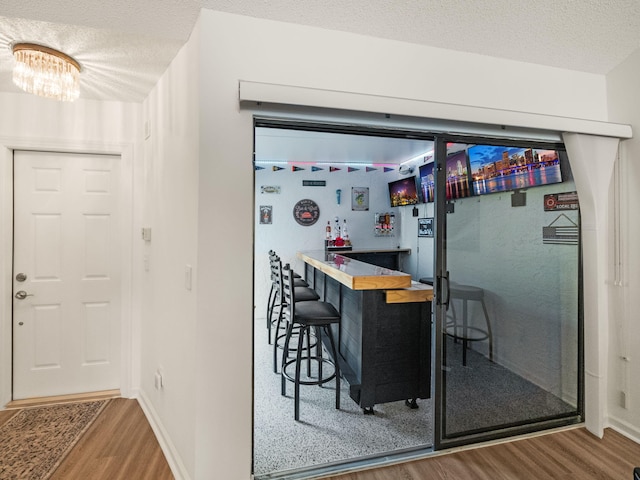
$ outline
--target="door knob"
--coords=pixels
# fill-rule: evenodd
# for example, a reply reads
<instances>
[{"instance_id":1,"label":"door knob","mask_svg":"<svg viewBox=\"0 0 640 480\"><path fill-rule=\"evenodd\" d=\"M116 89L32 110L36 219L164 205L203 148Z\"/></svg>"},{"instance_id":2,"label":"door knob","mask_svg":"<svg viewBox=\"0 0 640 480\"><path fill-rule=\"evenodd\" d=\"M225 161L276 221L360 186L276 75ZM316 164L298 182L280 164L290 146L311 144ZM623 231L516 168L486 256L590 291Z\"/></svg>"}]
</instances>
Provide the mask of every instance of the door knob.
<instances>
[{"instance_id":1,"label":"door knob","mask_svg":"<svg viewBox=\"0 0 640 480\"><path fill-rule=\"evenodd\" d=\"M27 279L27 275L23 273L18 273L15 278L17 279L15 280L19 282L23 282Z\"/></svg>"},{"instance_id":2,"label":"door knob","mask_svg":"<svg viewBox=\"0 0 640 480\"><path fill-rule=\"evenodd\" d=\"M21 290L17 292L16 291L15 298L22 300L29 296L34 296L34 294L29 294L25 291Z\"/></svg>"}]
</instances>

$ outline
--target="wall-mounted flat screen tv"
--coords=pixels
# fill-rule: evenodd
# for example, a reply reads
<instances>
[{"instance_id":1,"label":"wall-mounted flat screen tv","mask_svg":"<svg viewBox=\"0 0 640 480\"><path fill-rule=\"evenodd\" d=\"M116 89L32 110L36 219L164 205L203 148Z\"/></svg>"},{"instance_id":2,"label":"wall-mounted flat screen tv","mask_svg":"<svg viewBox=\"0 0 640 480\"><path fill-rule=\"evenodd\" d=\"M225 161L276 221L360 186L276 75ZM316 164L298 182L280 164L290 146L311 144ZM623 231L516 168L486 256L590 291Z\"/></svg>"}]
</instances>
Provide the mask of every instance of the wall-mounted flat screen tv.
<instances>
[{"instance_id":1,"label":"wall-mounted flat screen tv","mask_svg":"<svg viewBox=\"0 0 640 480\"><path fill-rule=\"evenodd\" d=\"M416 175L390 182L388 183L389 188L390 202L391 207L410 205L414 205L420 203L420 198L416 182Z\"/></svg>"},{"instance_id":2,"label":"wall-mounted flat screen tv","mask_svg":"<svg viewBox=\"0 0 640 480\"><path fill-rule=\"evenodd\" d=\"M467 197L471 195L471 183L469 173L469 167L466 150L461 150L447 156L446 165L446 199L449 200Z\"/></svg>"},{"instance_id":3,"label":"wall-mounted flat screen tv","mask_svg":"<svg viewBox=\"0 0 640 480\"><path fill-rule=\"evenodd\" d=\"M435 198L435 193L434 164L433 162L429 162L431 163L424 164L419 167L419 180L422 198L425 203L433 202Z\"/></svg>"},{"instance_id":4,"label":"wall-mounted flat screen tv","mask_svg":"<svg viewBox=\"0 0 640 480\"><path fill-rule=\"evenodd\" d=\"M489 145L476 145L468 148L474 195L488 194L562 182L562 174L561 170L559 152L555 150L526 147L497 146Z\"/></svg>"},{"instance_id":5,"label":"wall-mounted flat screen tv","mask_svg":"<svg viewBox=\"0 0 640 480\"><path fill-rule=\"evenodd\" d=\"M448 155L446 162L446 199L449 200L467 197L472 194L471 185L469 174L469 167L465 150L462 150ZM434 163L431 162L420 166L419 171L420 187L423 200L426 203L434 201L435 196Z\"/></svg>"}]
</instances>

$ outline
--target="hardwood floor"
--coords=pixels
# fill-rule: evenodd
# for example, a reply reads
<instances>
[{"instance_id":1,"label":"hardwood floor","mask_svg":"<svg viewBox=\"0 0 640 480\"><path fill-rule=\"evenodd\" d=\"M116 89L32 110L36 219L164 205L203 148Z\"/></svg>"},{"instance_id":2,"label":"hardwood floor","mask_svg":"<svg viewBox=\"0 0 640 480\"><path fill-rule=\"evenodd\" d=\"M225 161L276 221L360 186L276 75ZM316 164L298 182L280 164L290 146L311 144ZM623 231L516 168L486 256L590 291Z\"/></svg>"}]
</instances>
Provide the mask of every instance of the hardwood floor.
<instances>
[{"instance_id":1,"label":"hardwood floor","mask_svg":"<svg viewBox=\"0 0 640 480\"><path fill-rule=\"evenodd\" d=\"M594 479L613 480L633 480L633 468L640 465L640 445L608 428L602 441L583 428L579 428L526 439L445 454L397 465L330 477L326 480L530 480L590 480Z\"/></svg>"},{"instance_id":2,"label":"hardwood floor","mask_svg":"<svg viewBox=\"0 0 640 480\"><path fill-rule=\"evenodd\" d=\"M174 478L152 430L137 400L118 398L113 399L91 426L51 477L51 480L132 480L170 480Z\"/></svg>"},{"instance_id":3,"label":"hardwood floor","mask_svg":"<svg viewBox=\"0 0 640 480\"><path fill-rule=\"evenodd\" d=\"M530 438L438 455L423 459L396 465L329 477L325 480L541 480L590 480L594 479L613 480L633 480L633 468L640 465L640 445L610 429L605 430L604 439L598 439L583 428L576 428ZM136 400L117 398L112 400L51 477L51 480L173 480L173 475L147 420ZM16 411L0 411L0 424L12 416Z\"/></svg>"}]
</instances>

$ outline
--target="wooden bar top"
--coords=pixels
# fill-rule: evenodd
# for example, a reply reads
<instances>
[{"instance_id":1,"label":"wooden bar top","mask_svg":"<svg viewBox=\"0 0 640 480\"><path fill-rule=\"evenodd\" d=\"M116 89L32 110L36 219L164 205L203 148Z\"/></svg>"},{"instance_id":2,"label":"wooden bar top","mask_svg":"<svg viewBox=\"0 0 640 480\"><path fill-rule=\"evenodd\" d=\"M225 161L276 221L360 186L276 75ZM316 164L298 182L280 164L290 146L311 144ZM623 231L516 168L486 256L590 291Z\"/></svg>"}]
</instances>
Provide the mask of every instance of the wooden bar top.
<instances>
[{"instance_id":1,"label":"wooden bar top","mask_svg":"<svg viewBox=\"0 0 640 480\"><path fill-rule=\"evenodd\" d=\"M395 289L385 290L386 299L386 303L406 303L432 301L433 299L433 287L430 285L424 284L417 282L412 282L411 287L400 289Z\"/></svg>"},{"instance_id":2,"label":"wooden bar top","mask_svg":"<svg viewBox=\"0 0 640 480\"><path fill-rule=\"evenodd\" d=\"M405 273L361 262L336 253L319 250L296 253L298 258L353 290L379 290L408 288L412 286L411 276Z\"/></svg>"}]
</instances>

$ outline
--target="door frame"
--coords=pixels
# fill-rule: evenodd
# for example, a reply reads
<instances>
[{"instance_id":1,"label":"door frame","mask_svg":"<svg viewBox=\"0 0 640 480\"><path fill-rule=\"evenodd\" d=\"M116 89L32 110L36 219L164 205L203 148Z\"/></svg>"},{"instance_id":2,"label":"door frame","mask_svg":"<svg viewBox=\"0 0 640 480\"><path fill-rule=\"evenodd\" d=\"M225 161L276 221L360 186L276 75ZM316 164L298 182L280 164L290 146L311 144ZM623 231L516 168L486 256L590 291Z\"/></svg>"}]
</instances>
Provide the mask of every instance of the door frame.
<instances>
[{"instance_id":1,"label":"door frame","mask_svg":"<svg viewBox=\"0 0 640 480\"><path fill-rule=\"evenodd\" d=\"M56 141L15 137L0 139L0 298L11 298L13 285L12 278L13 258L13 150L47 151L69 153L104 154L119 155L121 164L118 189L119 193L121 221L120 229L121 255L121 351L120 392L123 397L130 397L136 394L134 366L139 355L138 341L134 341L133 310L133 217L133 169L134 147L133 143L114 143L100 144L72 141ZM0 411L12 398L12 363L13 359L12 342L12 302L2 302L0 309Z\"/></svg>"},{"instance_id":2,"label":"door frame","mask_svg":"<svg viewBox=\"0 0 640 480\"><path fill-rule=\"evenodd\" d=\"M444 366L443 362L445 337L443 328L446 318L446 312L451 301L449 275L446 251L443 247L447 238L447 227L446 198L445 194L447 146L448 142L469 144L480 143L533 147L543 145L553 148L564 148L564 142L558 141L470 136L440 133L436 135L434 142L434 170L436 178L436 191L434 213L435 222L434 229L434 331L433 390L434 404L433 417L434 427L433 438L434 450L440 451L472 444L540 432L554 428L569 426L585 422L585 385L584 290L583 252L582 233L578 247L577 338L577 405L574 413L537 420L529 420L523 424L503 426L493 426L490 430L473 433L465 433L454 438L445 437L444 421L446 414L446 386L443 377ZM572 167L576 166L567 159Z\"/></svg>"}]
</instances>

